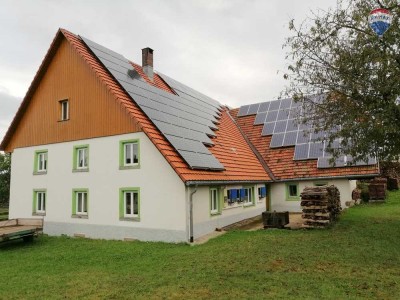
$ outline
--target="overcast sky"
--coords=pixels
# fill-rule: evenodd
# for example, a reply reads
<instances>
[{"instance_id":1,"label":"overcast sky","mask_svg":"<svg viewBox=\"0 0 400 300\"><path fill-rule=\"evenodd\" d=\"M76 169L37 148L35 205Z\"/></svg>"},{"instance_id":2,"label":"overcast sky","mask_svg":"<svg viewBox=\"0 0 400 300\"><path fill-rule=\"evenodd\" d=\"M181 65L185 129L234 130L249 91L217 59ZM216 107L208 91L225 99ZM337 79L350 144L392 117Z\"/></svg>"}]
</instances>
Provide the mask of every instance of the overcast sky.
<instances>
[{"instance_id":1,"label":"overcast sky","mask_svg":"<svg viewBox=\"0 0 400 300\"><path fill-rule=\"evenodd\" d=\"M236 1L232 0L218 1L214 0L204 1L169 1L165 0L153 1L99 1L36 1L0 0L0 35L1 39L0 56L0 141L2 139L46 52L59 27L64 28L76 34L84 36L121 54L135 62L141 64L141 49L148 46L154 49L154 68L167 75L225 104L235 107L248 103L270 100L277 98L287 83L282 79L286 67L285 52L282 48L285 38L289 36L288 23L292 17L298 22L311 15L311 11L325 10L335 4L337 0L292 0Z\"/></svg>"}]
</instances>

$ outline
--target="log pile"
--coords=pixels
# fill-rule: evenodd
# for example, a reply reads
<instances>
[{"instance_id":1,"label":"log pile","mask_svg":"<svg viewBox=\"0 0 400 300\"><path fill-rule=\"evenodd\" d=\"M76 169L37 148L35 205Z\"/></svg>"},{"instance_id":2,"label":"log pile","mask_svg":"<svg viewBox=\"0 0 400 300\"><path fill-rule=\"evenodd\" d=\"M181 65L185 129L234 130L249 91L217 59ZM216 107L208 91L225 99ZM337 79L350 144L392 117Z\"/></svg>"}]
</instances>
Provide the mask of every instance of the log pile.
<instances>
[{"instance_id":1,"label":"log pile","mask_svg":"<svg viewBox=\"0 0 400 300\"><path fill-rule=\"evenodd\" d=\"M370 200L385 200L386 196L387 183L387 179L385 178L375 178L375 179L371 181L368 187Z\"/></svg>"},{"instance_id":2,"label":"log pile","mask_svg":"<svg viewBox=\"0 0 400 300\"><path fill-rule=\"evenodd\" d=\"M341 211L340 193L337 187L333 186L311 187L306 187L301 194L301 198L302 216L303 221L302 228L324 228L328 226L337 219Z\"/></svg>"}]
</instances>

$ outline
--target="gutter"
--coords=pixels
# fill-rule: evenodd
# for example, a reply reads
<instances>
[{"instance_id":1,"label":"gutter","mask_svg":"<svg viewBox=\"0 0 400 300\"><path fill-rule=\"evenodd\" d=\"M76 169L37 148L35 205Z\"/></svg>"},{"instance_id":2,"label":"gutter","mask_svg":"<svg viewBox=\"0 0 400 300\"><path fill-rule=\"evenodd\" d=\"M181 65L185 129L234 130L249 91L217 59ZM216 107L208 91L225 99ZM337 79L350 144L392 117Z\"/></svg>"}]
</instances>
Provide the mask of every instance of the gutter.
<instances>
[{"instance_id":1,"label":"gutter","mask_svg":"<svg viewBox=\"0 0 400 300\"><path fill-rule=\"evenodd\" d=\"M189 208L189 219L190 217L189 223L190 221L189 236L190 234L189 242L192 243L194 242L193 225L193 196L197 191L197 186L196 184L194 190L190 193Z\"/></svg>"},{"instance_id":2,"label":"gutter","mask_svg":"<svg viewBox=\"0 0 400 300\"><path fill-rule=\"evenodd\" d=\"M293 178L294 179L287 179L275 180L274 183L285 182L301 181L316 180L326 180L345 179L351 180L354 179L373 178L379 175L379 173L375 173L375 174L361 175L357 175L337 176L317 177Z\"/></svg>"},{"instance_id":3,"label":"gutter","mask_svg":"<svg viewBox=\"0 0 400 300\"><path fill-rule=\"evenodd\" d=\"M186 181L185 184L187 186L196 186L217 185L237 184L251 184L249 183L259 184L271 183L275 182L270 180L250 181L241 180L243 181L224 180L219 180L221 181Z\"/></svg>"}]
</instances>

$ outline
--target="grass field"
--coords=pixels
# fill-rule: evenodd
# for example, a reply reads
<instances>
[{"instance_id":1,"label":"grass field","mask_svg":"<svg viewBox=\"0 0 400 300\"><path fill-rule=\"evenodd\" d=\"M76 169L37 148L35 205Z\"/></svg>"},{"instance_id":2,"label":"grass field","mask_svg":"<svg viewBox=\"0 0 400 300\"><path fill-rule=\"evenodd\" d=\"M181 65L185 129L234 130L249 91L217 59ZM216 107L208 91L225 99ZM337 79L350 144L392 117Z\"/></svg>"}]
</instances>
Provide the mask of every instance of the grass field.
<instances>
[{"instance_id":1,"label":"grass field","mask_svg":"<svg viewBox=\"0 0 400 300\"><path fill-rule=\"evenodd\" d=\"M0 208L0 221L7 220L8 218L8 209L4 208Z\"/></svg>"},{"instance_id":2,"label":"grass field","mask_svg":"<svg viewBox=\"0 0 400 300\"><path fill-rule=\"evenodd\" d=\"M400 192L391 193L388 202L382 205L363 205L346 210L336 227L327 230L299 231L277 230L248 232L233 231L199 246L178 245L157 243L108 241L66 238L41 237L32 244L16 242L0 247L0 298L10 299L63 299L84 298L91 299L122 299L131 298L154 299L169 298L174 299L187 298L258 299L262 298L303 299L400 299Z\"/></svg>"}]
</instances>

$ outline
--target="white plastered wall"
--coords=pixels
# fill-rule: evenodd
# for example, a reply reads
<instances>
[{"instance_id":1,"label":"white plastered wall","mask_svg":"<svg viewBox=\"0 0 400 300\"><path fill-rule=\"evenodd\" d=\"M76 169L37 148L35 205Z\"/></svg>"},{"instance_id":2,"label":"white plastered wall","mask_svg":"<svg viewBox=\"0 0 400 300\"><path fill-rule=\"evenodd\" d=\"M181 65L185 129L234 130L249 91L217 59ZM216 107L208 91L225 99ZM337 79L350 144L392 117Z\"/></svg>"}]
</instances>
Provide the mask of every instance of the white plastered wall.
<instances>
[{"instance_id":1,"label":"white plastered wall","mask_svg":"<svg viewBox=\"0 0 400 300\"><path fill-rule=\"evenodd\" d=\"M264 211L266 210L266 198L259 199L258 192L258 187L266 186L261 184L248 184L244 185L211 186L222 189L223 196L227 198L227 189L239 189L243 187L254 187L254 205L247 206L242 204L224 207L222 205L220 214L212 215L210 212L210 186L199 186L196 192L193 196L193 211L194 233L194 239L213 231L217 228L221 228L236 222L242 221L242 220L260 215ZM187 197L190 197L190 192L194 190L194 187L189 187L187 193Z\"/></svg>"},{"instance_id":2,"label":"white plastered wall","mask_svg":"<svg viewBox=\"0 0 400 300\"><path fill-rule=\"evenodd\" d=\"M82 234L88 237L118 239L129 238L147 240L184 241L186 237L186 217L185 188L184 184L164 158L143 132L128 134L16 149L12 154L12 166L10 200L10 218L27 217L32 217L33 189L47 189L47 195L45 226L45 232L56 235L64 233L69 235ZM140 187L140 221L119 221L119 191L120 187ZM119 141L130 139L140 139L140 169L119 170ZM72 192L73 188L87 188L89 192L89 208L88 219L82 219L72 218ZM72 172L73 162L73 146L89 144L89 172ZM33 175L34 151L48 149L48 172L44 175Z\"/></svg>"},{"instance_id":3,"label":"white plastered wall","mask_svg":"<svg viewBox=\"0 0 400 300\"><path fill-rule=\"evenodd\" d=\"M296 181L284 183L275 183L271 184L271 211L280 211L301 212L300 200L288 201L286 199L286 185L290 183L297 184L298 182L300 194L306 186L314 186L315 183L328 183L328 185L335 185L339 189L340 193L341 204L342 208L346 208L345 202L350 201L352 198L351 194L353 190L356 186L356 180L340 179L318 179L310 181Z\"/></svg>"}]
</instances>

